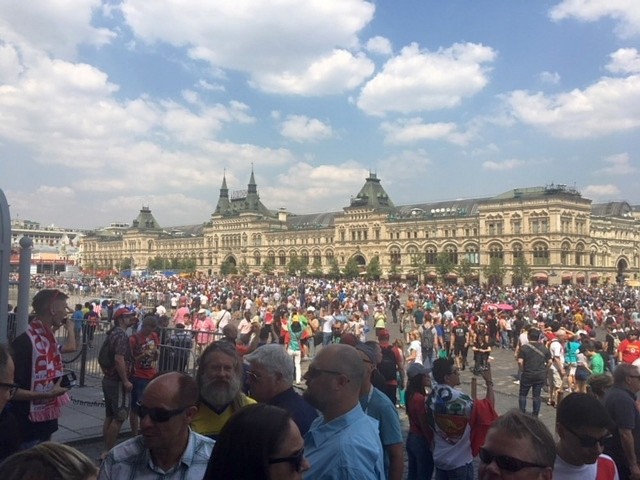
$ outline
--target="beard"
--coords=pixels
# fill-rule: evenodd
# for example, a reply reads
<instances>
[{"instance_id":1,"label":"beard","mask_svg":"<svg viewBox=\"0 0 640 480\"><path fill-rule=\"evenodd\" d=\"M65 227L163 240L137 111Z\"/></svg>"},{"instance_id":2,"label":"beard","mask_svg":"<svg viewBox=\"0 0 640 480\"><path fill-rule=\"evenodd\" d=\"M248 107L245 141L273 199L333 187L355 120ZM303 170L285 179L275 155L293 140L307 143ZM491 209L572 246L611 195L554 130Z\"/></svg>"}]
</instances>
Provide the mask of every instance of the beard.
<instances>
[{"instance_id":1,"label":"beard","mask_svg":"<svg viewBox=\"0 0 640 480\"><path fill-rule=\"evenodd\" d=\"M211 380L205 383L203 383L200 389L200 394L205 401L217 409L220 409L232 402L241 390L241 381L235 375L229 382L217 380Z\"/></svg>"}]
</instances>

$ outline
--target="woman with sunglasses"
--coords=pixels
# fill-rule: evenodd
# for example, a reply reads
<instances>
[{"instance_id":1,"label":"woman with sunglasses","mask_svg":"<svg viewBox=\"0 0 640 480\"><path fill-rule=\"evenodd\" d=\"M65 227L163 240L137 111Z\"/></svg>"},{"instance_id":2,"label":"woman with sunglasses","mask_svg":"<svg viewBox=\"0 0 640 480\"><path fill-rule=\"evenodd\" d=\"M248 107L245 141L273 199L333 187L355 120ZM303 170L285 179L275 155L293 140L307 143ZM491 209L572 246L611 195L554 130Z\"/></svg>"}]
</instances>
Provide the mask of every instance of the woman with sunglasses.
<instances>
[{"instance_id":1,"label":"woman with sunglasses","mask_svg":"<svg viewBox=\"0 0 640 480\"><path fill-rule=\"evenodd\" d=\"M258 404L244 407L233 416L223 428L213 450L206 473L203 480L233 479L238 480L295 480L302 479L302 475L310 466L304 455L304 442L298 428L287 411L267 404Z\"/></svg>"},{"instance_id":2,"label":"woman with sunglasses","mask_svg":"<svg viewBox=\"0 0 640 480\"><path fill-rule=\"evenodd\" d=\"M556 454L555 443L553 437L547 428L539 419L525 414L517 410L511 410L499 418L493 423L479 452L479 458L478 479L483 480L510 478L524 480L552 480L553 476L553 471Z\"/></svg>"}]
</instances>

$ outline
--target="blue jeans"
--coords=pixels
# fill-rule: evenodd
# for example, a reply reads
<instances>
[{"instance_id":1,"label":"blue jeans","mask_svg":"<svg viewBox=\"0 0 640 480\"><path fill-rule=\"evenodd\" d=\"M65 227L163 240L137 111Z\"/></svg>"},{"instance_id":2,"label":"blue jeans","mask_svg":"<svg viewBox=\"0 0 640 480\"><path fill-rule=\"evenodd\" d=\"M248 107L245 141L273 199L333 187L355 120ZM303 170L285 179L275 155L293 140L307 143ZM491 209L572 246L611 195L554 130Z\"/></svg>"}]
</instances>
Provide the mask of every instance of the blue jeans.
<instances>
[{"instance_id":1,"label":"blue jeans","mask_svg":"<svg viewBox=\"0 0 640 480\"><path fill-rule=\"evenodd\" d=\"M408 460L408 471L407 480L429 480L432 478L434 467L433 457L425 437L413 433L409 433L407 438L406 445Z\"/></svg>"},{"instance_id":2,"label":"blue jeans","mask_svg":"<svg viewBox=\"0 0 640 480\"><path fill-rule=\"evenodd\" d=\"M519 408L521 412L526 413L526 407L527 397L530 389L532 389L533 405L532 415L538 416L540 411L541 401L541 393L543 386L543 384L524 385L521 380L519 391Z\"/></svg>"},{"instance_id":3,"label":"blue jeans","mask_svg":"<svg viewBox=\"0 0 640 480\"><path fill-rule=\"evenodd\" d=\"M332 339L333 334L332 333L328 333L324 332L323 333L322 345L325 346L330 344Z\"/></svg>"},{"instance_id":4,"label":"blue jeans","mask_svg":"<svg viewBox=\"0 0 640 480\"><path fill-rule=\"evenodd\" d=\"M452 470L443 470L436 467L436 480L474 480L474 471L473 464L471 461L470 463Z\"/></svg>"}]
</instances>

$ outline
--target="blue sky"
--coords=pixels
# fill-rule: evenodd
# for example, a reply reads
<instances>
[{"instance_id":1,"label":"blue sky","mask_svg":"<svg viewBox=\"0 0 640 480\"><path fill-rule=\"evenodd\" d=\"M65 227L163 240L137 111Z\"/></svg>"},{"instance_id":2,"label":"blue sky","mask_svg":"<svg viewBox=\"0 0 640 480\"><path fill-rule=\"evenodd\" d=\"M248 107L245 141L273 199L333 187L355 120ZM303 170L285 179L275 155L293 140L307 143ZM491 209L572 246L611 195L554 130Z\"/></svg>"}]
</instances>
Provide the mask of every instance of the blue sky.
<instances>
[{"instance_id":1,"label":"blue sky","mask_svg":"<svg viewBox=\"0 0 640 480\"><path fill-rule=\"evenodd\" d=\"M116 221L132 221L142 205L149 206L163 227L205 222L215 207L224 171L230 190L245 190L253 163L260 196L267 207L302 213L340 210L357 193L369 171L376 172L396 205L494 195L513 188L559 183L571 185L593 201L624 200L640 205L638 170L640 115L640 3L636 0L534 0L413 0L368 2L360 0L110 0L49 0L45 2L0 1L0 186L9 200L12 216L67 227L93 228Z\"/></svg>"}]
</instances>

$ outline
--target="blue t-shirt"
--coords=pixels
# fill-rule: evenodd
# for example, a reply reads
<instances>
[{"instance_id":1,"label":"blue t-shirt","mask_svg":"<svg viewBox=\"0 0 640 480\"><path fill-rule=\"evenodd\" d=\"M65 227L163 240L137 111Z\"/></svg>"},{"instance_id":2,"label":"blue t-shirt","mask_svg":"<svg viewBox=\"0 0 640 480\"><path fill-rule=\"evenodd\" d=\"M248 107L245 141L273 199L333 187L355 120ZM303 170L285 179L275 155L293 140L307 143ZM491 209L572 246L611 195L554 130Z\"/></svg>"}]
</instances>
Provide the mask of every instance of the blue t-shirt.
<instances>
[{"instance_id":1,"label":"blue t-shirt","mask_svg":"<svg viewBox=\"0 0 640 480\"><path fill-rule=\"evenodd\" d=\"M573 364L577 363L577 354L580 349L580 343L576 341L570 340L572 341L568 341L565 347L565 362L568 363L573 363Z\"/></svg>"}]
</instances>

